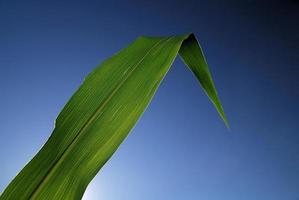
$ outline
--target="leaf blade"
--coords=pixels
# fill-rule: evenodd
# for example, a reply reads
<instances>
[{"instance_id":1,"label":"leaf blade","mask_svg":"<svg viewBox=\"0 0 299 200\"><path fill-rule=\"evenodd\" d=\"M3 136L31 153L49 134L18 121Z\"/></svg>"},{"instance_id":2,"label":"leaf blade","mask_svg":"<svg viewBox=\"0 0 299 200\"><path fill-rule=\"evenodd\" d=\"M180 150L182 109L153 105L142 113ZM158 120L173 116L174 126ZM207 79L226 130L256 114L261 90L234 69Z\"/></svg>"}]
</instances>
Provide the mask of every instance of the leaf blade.
<instances>
[{"instance_id":1,"label":"leaf blade","mask_svg":"<svg viewBox=\"0 0 299 200\"><path fill-rule=\"evenodd\" d=\"M2 200L18 199L23 200L32 199L80 199L90 181L113 154L131 130L147 107L159 85L168 71L176 56L190 36L184 34L183 36L161 37L141 37L120 52L106 60L88 75L82 84L65 106L57 118L54 130L47 142L34 158L30 161L5 190L0 198Z\"/></svg>"}]
</instances>

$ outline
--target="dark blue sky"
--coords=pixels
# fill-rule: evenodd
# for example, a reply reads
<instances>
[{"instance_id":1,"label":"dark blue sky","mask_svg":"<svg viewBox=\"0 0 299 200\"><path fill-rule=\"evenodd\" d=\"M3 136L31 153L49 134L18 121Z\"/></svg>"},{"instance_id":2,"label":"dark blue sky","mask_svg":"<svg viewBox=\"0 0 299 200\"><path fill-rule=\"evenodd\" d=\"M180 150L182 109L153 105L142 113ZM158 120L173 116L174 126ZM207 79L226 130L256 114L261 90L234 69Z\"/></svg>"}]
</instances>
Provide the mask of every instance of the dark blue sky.
<instances>
[{"instance_id":1,"label":"dark blue sky","mask_svg":"<svg viewBox=\"0 0 299 200\"><path fill-rule=\"evenodd\" d=\"M109 200L166 200L200 199L208 200L297 200L299 196L299 128L298 110L299 94L299 70L298 65L299 43L299 4L296 0L274 1L215 1L211 0L201 1L169 1L145 0L125 1L26 1L0 0L0 140L0 191L2 191L19 170L32 158L49 136L53 128L54 120L66 102L88 73L99 63L127 45L140 35L172 35L194 32L203 46L212 73L231 126L231 131L227 130L209 101L190 72L178 58L169 72L148 109L130 135L117 152L92 182L84 198L88 200L100 199Z\"/></svg>"}]
</instances>

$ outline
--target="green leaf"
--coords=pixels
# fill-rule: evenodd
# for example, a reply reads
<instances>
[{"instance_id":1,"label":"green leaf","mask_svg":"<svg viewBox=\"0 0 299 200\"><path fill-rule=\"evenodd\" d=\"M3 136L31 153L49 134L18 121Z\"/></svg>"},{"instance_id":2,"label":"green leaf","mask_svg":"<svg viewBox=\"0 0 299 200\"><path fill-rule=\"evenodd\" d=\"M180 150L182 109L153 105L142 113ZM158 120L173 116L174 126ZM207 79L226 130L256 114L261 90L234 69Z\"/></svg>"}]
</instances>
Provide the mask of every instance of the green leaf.
<instances>
[{"instance_id":1,"label":"green leaf","mask_svg":"<svg viewBox=\"0 0 299 200\"><path fill-rule=\"evenodd\" d=\"M223 120L227 124L226 118L201 49L194 35L187 35L167 37L140 37L130 45L95 68L86 78L83 83L67 103L57 118L55 127L49 139L37 154L23 169L6 188L0 198L2 200L53 200L72 200L81 198L87 186L92 179L114 153L136 123L148 105L162 80L166 74L178 53L194 74L199 81L202 87L215 106Z\"/></svg>"}]
</instances>

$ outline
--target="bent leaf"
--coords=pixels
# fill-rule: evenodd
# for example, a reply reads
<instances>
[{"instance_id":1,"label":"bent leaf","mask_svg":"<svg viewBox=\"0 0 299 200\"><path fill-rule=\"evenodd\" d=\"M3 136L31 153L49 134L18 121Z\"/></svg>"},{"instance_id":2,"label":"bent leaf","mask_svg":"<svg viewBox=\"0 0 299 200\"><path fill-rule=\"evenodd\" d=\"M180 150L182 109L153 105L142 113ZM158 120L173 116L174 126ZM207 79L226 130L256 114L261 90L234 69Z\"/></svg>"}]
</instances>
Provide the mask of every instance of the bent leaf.
<instances>
[{"instance_id":1,"label":"bent leaf","mask_svg":"<svg viewBox=\"0 0 299 200\"><path fill-rule=\"evenodd\" d=\"M53 132L47 142L37 154L14 179L4 191L0 198L2 200L75 200L81 198L87 186L92 179L114 153L136 123L148 105L162 80L166 74L178 53L197 78L206 93L215 106L223 120L227 124L226 118L220 102L202 51L194 35L187 35L167 37L140 37L130 45L98 66L88 75L83 83L67 103L57 118Z\"/></svg>"}]
</instances>

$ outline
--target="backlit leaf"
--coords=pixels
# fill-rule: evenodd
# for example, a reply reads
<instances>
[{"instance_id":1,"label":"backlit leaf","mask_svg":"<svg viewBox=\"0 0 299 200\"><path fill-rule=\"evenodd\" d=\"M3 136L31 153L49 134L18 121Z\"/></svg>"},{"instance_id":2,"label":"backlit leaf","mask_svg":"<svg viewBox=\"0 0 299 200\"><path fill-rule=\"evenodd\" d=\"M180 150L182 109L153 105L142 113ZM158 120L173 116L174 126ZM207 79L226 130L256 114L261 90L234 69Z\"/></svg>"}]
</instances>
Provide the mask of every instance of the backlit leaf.
<instances>
[{"instance_id":1,"label":"backlit leaf","mask_svg":"<svg viewBox=\"0 0 299 200\"><path fill-rule=\"evenodd\" d=\"M220 102L205 59L202 51L194 35L188 35L165 37L140 37L130 45L95 68L86 78L83 83L67 103L57 118L53 132L47 142L37 154L12 181L0 196L0 200L72 200L81 199L88 184L114 153L136 123L150 102L158 87L171 66L178 53L186 64L192 71L206 93L215 106L223 120L227 124L226 118Z\"/></svg>"}]
</instances>

